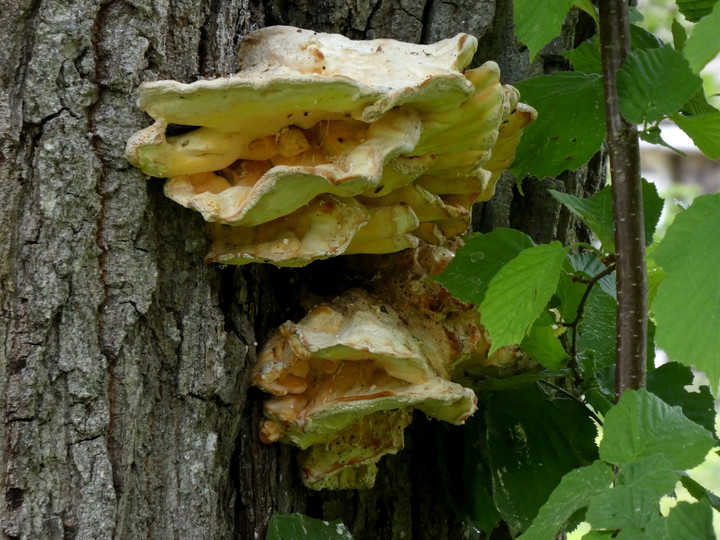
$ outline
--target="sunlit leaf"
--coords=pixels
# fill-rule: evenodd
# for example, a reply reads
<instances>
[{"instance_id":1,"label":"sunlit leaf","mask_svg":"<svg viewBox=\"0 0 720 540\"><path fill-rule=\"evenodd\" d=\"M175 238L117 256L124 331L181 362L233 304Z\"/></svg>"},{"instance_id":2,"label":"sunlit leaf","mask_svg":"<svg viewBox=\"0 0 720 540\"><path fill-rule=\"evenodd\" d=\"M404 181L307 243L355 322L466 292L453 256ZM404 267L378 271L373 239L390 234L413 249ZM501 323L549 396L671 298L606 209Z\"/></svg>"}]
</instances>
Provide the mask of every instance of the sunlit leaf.
<instances>
[{"instance_id":1,"label":"sunlit leaf","mask_svg":"<svg viewBox=\"0 0 720 540\"><path fill-rule=\"evenodd\" d=\"M553 322L549 312L545 312L536 322L531 328L529 332L520 344L520 348L530 357L548 369L559 369L565 362L568 356L563 346L558 338L552 325Z\"/></svg>"},{"instance_id":2,"label":"sunlit leaf","mask_svg":"<svg viewBox=\"0 0 720 540\"><path fill-rule=\"evenodd\" d=\"M502 346L520 343L524 338L555 292L566 251L558 241L553 243L531 247L523 251L497 271L490 281L486 294L480 306L483 324L490 335L492 344L490 354Z\"/></svg>"},{"instance_id":3,"label":"sunlit leaf","mask_svg":"<svg viewBox=\"0 0 720 540\"><path fill-rule=\"evenodd\" d=\"M702 152L710 159L720 159L720 112L716 112L692 116L688 116L680 114L673 115L671 118L693 141Z\"/></svg>"},{"instance_id":4,"label":"sunlit leaf","mask_svg":"<svg viewBox=\"0 0 720 540\"><path fill-rule=\"evenodd\" d=\"M687 41L683 50L683 54L687 59L691 68L695 73L699 73L708 63L720 53L720 4L716 4L711 14L704 17L696 24L690 37Z\"/></svg>"},{"instance_id":5,"label":"sunlit leaf","mask_svg":"<svg viewBox=\"0 0 720 540\"><path fill-rule=\"evenodd\" d=\"M497 228L489 233L472 235L466 239L464 246L457 251L453 259L446 269L434 279L446 288L455 297L465 302L479 305L483 299L491 279L502 267L521 252L534 245L529 236L517 230L505 228Z\"/></svg>"},{"instance_id":6,"label":"sunlit leaf","mask_svg":"<svg viewBox=\"0 0 720 540\"><path fill-rule=\"evenodd\" d=\"M515 32L519 40L528 47L531 60L548 43L554 38L560 35L563 23L569 10L576 0L547 0L540 2L533 0L515 0L514 7Z\"/></svg>"},{"instance_id":7,"label":"sunlit leaf","mask_svg":"<svg viewBox=\"0 0 720 540\"><path fill-rule=\"evenodd\" d=\"M720 229L720 193L698 197L689 209L678 215L653 253L653 257L667 274L659 287L652 306L657 327L657 343L671 359L687 365L693 365L707 373L712 387L717 389L720 382L720 288L717 284L720 261L720 246L716 234Z\"/></svg>"}]
</instances>

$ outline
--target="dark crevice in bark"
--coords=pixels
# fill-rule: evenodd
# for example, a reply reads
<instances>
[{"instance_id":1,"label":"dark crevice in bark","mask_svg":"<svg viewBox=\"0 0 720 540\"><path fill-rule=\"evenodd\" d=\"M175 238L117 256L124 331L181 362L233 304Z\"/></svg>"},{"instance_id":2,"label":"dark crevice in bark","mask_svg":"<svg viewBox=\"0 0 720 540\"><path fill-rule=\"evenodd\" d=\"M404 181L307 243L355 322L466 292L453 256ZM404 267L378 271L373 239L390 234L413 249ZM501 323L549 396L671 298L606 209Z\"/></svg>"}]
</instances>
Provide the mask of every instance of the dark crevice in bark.
<instances>
[{"instance_id":1,"label":"dark crevice in bark","mask_svg":"<svg viewBox=\"0 0 720 540\"><path fill-rule=\"evenodd\" d=\"M431 26L431 17L435 2L435 0L426 0L423 9L421 21L422 28L421 35L420 43L424 44L428 43Z\"/></svg>"}]
</instances>

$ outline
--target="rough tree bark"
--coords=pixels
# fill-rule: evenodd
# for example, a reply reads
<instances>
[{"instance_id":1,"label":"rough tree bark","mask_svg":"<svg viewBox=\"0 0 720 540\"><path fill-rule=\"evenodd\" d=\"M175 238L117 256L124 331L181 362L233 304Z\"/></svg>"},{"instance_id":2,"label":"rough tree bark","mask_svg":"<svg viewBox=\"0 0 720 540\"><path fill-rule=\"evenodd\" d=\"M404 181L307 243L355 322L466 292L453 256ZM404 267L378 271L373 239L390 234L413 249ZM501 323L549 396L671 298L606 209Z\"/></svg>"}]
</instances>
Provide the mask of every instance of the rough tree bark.
<instances>
[{"instance_id":1,"label":"rough tree bark","mask_svg":"<svg viewBox=\"0 0 720 540\"><path fill-rule=\"evenodd\" d=\"M527 53L512 37L511 0L378 0L366 3L337 0L0 0L0 48L6 57L0 66L0 333L0 405L4 419L0 424L0 529L4 538L171 539L263 538L270 513L300 511L318 517L343 519L359 538L463 538L469 534L441 500L431 444L423 439L428 423L422 421L409 430L407 451L385 460L375 490L316 494L301 487L294 469L294 450L280 445L264 446L258 441L261 395L248 386L255 347L274 326L297 314L297 281L322 271L322 262L302 271L257 267L223 269L202 264L205 242L201 218L163 198L161 181L147 179L122 158L127 136L149 122L136 108L134 92L140 81L167 78L190 82L197 76L235 72L235 48L246 32L270 24L289 24L361 38L386 37L428 42L466 31L481 38L478 59L496 58L508 83L540 71L566 68L557 52L577 38L574 19L567 22L564 36L546 49L543 62L528 67ZM478 212L477 226L514 225L540 239L572 239L576 227L543 190L545 184L579 194L596 188L598 162L588 169L526 188L526 197L520 200L506 179L496 199Z\"/></svg>"}]
</instances>

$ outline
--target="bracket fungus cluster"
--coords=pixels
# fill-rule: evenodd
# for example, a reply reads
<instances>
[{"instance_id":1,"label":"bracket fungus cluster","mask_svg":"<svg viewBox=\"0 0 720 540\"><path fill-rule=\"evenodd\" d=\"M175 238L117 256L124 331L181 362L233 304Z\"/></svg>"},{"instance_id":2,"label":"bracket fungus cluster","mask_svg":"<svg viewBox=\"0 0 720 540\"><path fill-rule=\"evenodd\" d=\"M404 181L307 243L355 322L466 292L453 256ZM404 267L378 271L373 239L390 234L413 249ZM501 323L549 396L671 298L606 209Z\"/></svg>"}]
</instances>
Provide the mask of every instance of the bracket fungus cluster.
<instances>
[{"instance_id":1,"label":"bracket fungus cluster","mask_svg":"<svg viewBox=\"0 0 720 540\"><path fill-rule=\"evenodd\" d=\"M336 298L319 301L300 322L287 322L277 329L259 353L253 383L269 393L261 435L265 442L281 441L300 447L300 468L305 484L314 489L372 487L380 457L403 448L403 433L415 408L434 418L460 425L477 409L475 392L453 381L462 372L502 369L527 361L515 348L505 348L488 357L489 344L476 309L453 299L441 286L426 279L447 263L452 239L467 230L473 203L491 198L500 173L512 163L522 130L536 115L511 86L502 86L498 66L492 61L467 71L478 42L466 33L428 46L383 39L360 41L288 27L268 27L247 35L238 49L243 70L233 76L185 84L173 81L143 83L138 103L156 122L131 136L125 152L129 161L150 176L166 177L165 194L177 203L200 212L208 224L211 247L205 261L229 264L265 262L280 266L302 266L319 259L352 254L389 254L373 260L375 279Z\"/></svg>"},{"instance_id":2,"label":"bracket fungus cluster","mask_svg":"<svg viewBox=\"0 0 720 540\"><path fill-rule=\"evenodd\" d=\"M239 51L243 69L233 76L185 84L173 81L144 82L139 91L139 106L156 120L153 125L134 134L127 144L127 159L148 175L168 178L164 193L179 204L199 211L208 222L212 245L206 260L228 264L267 262L280 266L296 266L342 254L395 252L418 245L420 241L441 245L445 239L467 230L472 203L491 197L500 172L512 161L522 128L534 118L535 110L519 102L515 88L501 85L499 68L493 61L462 72L472 59L478 42L466 33L431 45L408 44L387 39L361 41L289 27L270 27L253 32L244 39ZM183 126L186 133L173 135L172 127Z\"/></svg>"},{"instance_id":3,"label":"bracket fungus cluster","mask_svg":"<svg viewBox=\"0 0 720 540\"><path fill-rule=\"evenodd\" d=\"M425 279L449 262L448 250L427 246L392 256L386 267L377 269L377 284L368 291L356 289L312 307L304 318L296 323L289 321L279 327L260 352L254 373L253 383L273 396L265 404L266 419L260 431L264 442L285 442L302 448L299 457L301 478L312 489L364 488L373 486L377 470L376 463L382 456L403 449L403 430L411 422L413 409L418 409L430 417L459 425L477 410L475 392L451 380L468 369L493 371L527 365L528 359L515 347L503 348L488 356L490 345L476 309L453 298L439 284Z\"/></svg>"}]
</instances>

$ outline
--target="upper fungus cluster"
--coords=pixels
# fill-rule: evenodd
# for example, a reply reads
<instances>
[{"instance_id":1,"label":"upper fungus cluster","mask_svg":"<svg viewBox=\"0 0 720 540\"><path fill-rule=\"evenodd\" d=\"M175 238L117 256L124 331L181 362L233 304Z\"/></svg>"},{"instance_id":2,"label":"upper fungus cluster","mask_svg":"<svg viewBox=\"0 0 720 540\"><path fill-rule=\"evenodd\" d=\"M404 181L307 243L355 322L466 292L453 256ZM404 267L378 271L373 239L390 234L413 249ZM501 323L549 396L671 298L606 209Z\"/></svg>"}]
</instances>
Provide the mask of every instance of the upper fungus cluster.
<instances>
[{"instance_id":1,"label":"upper fungus cluster","mask_svg":"<svg viewBox=\"0 0 720 540\"><path fill-rule=\"evenodd\" d=\"M386 39L360 41L288 27L270 27L251 33L239 47L243 71L230 77L184 84L173 81L146 82L140 87L139 106L155 119L155 124L134 134L127 144L127 158L149 175L168 178L164 192L176 202L199 211L209 223L212 245L206 260L228 264L268 262L281 266L298 266L335 255L358 253L389 253L416 246L422 241L438 245L467 229L472 203L491 197L500 172L512 161L522 128L534 118L534 110L519 102L515 88L499 84L499 68L493 61L463 72L476 50L476 39L465 34L430 45L414 45ZM179 125L192 130L174 136L169 127Z\"/></svg>"}]
</instances>

